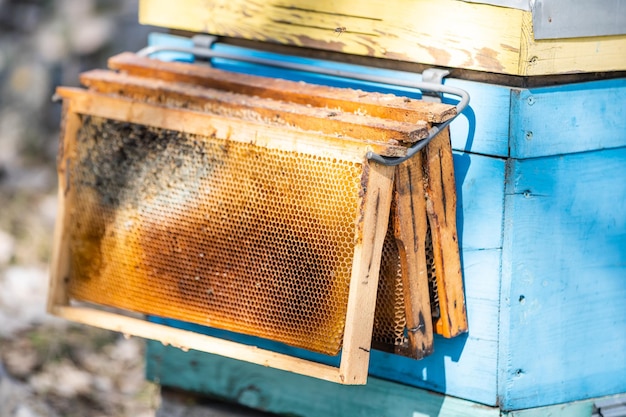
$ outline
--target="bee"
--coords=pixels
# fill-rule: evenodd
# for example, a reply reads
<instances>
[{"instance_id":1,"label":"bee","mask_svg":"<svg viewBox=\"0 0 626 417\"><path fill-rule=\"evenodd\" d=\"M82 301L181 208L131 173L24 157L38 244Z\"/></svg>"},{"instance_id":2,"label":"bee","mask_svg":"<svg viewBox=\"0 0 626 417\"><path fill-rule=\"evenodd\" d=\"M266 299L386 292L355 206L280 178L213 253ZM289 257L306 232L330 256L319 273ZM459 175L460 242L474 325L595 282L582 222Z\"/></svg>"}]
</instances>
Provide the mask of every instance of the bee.
<instances>
[{"instance_id":1,"label":"bee","mask_svg":"<svg viewBox=\"0 0 626 417\"><path fill-rule=\"evenodd\" d=\"M338 27L334 29L334 32L338 34L336 35L339 36L343 33L347 31L346 27Z\"/></svg>"}]
</instances>

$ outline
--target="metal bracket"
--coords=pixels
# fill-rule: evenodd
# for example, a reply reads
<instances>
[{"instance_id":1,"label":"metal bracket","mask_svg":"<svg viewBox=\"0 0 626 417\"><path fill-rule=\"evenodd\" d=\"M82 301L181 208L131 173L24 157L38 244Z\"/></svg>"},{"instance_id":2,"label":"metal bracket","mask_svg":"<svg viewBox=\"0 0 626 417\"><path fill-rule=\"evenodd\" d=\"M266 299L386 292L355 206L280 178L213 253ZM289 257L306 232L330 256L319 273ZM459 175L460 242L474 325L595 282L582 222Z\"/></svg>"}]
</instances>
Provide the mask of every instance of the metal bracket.
<instances>
[{"instance_id":1,"label":"metal bracket","mask_svg":"<svg viewBox=\"0 0 626 417\"><path fill-rule=\"evenodd\" d=\"M422 81L426 83L438 84L443 85L443 78L450 74L450 71L444 69L434 68L428 68L422 72ZM422 91L422 97L424 101L441 103L443 96L441 92Z\"/></svg>"},{"instance_id":2,"label":"metal bracket","mask_svg":"<svg viewBox=\"0 0 626 417\"><path fill-rule=\"evenodd\" d=\"M456 115L442 123L432 126L427 137L408 148L405 157L392 157L382 156L370 151L366 154L366 158L388 166L396 166L409 159L423 148L437 135L443 130L468 106L470 98L468 93L462 89L443 85L441 81L445 75L446 70L436 69L431 69L432 76L440 82L421 82L398 79L392 77L361 73L290 61L265 58L257 56L241 56L236 54L221 52L203 47L187 47L161 45L157 46L149 46L137 52L137 55L147 57L160 51L172 51L188 53L200 58L208 59L215 58L221 58L267 66L326 75L342 78L372 82L395 86L409 87L419 89L423 93L434 93L440 101L443 93L459 97L459 102L456 106L457 110ZM209 40L199 39L198 42L202 43ZM425 70L427 79L431 75Z\"/></svg>"},{"instance_id":3,"label":"metal bracket","mask_svg":"<svg viewBox=\"0 0 626 417\"><path fill-rule=\"evenodd\" d=\"M191 38L193 43L193 46L198 48L202 48L211 49L213 44L218 40L218 36L208 35L196 35Z\"/></svg>"}]
</instances>

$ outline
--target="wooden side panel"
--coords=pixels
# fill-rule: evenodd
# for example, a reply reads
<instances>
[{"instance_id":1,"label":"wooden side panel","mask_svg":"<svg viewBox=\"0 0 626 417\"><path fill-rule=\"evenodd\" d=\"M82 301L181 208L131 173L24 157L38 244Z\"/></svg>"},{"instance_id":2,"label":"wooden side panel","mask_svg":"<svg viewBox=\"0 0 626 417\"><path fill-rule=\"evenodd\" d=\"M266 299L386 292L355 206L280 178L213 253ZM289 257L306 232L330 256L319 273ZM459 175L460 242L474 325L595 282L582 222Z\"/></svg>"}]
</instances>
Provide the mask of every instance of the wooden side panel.
<instances>
[{"instance_id":1,"label":"wooden side panel","mask_svg":"<svg viewBox=\"0 0 626 417\"><path fill-rule=\"evenodd\" d=\"M522 16L521 36L522 35L518 75L527 76L589 72L623 71L626 67L626 35L613 36L591 37L568 39L535 40L532 27L532 15L529 11Z\"/></svg>"},{"instance_id":2,"label":"wooden side panel","mask_svg":"<svg viewBox=\"0 0 626 417\"><path fill-rule=\"evenodd\" d=\"M153 342L148 342L148 378L167 386L174 386L191 391L210 392L220 397L254 408L281 415L341 417L349 416L360 417L378 416L399 417L413 416L470 417L499 417L499 409L479 405L469 401L448 397L371 377L366 386L342 386L264 367L192 351L185 352Z\"/></svg>"},{"instance_id":3,"label":"wooden side panel","mask_svg":"<svg viewBox=\"0 0 626 417\"><path fill-rule=\"evenodd\" d=\"M451 0L422 1L396 0L393 7L380 0L363 1L356 7L351 3L337 3L330 0L293 2L285 0L259 1L187 0L173 4L165 0L141 0L139 18L141 23L179 29L353 54L440 66L453 67L504 74L527 76L589 72L622 71L626 69L626 35L535 41L533 33L531 12L502 7Z\"/></svg>"},{"instance_id":4,"label":"wooden side panel","mask_svg":"<svg viewBox=\"0 0 626 417\"><path fill-rule=\"evenodd\" d=\"M270 1L220 0L189 0L173 3L166 0L141 0L139 16L140 23L235 37L397 60L510 74L517 73L523 12L515 9L501 8L452 0L424 1L397 0L391 8L386 1L372 0L356 4L347 2L274 0Z\"/></svg>"},{"instance_id":5,"label":"wooden side panel","mask_svg":"<svg viewBox=\"0 0 626 417\"><path fill-rule=\"evenodd\" d=\"M502 325L499 394L503 409L519 409L582 399L626 391L626 265L626 148L512 162L508 179L505 212L505 238L503 253L502 317L510 317Z\"/></svg>"},{"instance_id":6,"label":"wooden side panel","mask_svg":"<svg viewBox=\"0 0 626 417\"><path fill-rule=\"evenodd\" d=\"M612 80L600 81L534 89L514 90L512 96L511 123L511 156L520 159L563 154L626 146L626 78Z\"/></svg>"}]
</instances>

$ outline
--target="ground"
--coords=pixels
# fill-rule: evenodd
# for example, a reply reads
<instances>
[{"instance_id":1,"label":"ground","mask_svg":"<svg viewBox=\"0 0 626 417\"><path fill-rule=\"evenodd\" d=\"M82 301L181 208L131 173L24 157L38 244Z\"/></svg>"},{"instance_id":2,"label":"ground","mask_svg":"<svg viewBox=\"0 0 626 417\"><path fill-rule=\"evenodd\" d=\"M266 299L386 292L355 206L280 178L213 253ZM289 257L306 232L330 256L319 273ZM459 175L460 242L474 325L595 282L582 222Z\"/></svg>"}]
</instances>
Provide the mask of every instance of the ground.
<instances>
[{"instance_id":1,"label":"ground","mask_svg":"<svg viewBox=\"0 0 626 417\"><path fill-rule=\"evenodd\" d=\"M137 1L109 0L0 0L0 417L45 417L154 416L159 404L159 388L144 378L144 341L87 326L76 325L47 315L45 311L53 228L56 215L56 187L55 158L60 120L60 104L51 101L56 85L77 85L80 71L106 66L106 57L127 50L136 50L145 45L148 30L137 24Z\"/></svg>"}]
</instances>

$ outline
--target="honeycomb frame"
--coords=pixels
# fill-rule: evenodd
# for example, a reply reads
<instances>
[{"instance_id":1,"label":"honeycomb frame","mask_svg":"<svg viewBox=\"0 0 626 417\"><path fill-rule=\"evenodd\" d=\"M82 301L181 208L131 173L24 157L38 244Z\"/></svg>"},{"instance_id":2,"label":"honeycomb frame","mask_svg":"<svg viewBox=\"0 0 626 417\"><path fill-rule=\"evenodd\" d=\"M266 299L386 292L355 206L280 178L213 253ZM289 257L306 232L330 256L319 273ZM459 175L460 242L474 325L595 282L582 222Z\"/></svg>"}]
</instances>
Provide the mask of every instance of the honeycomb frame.
<instances>
[{"instance_id":1,"label":"honeycomb frame","mask_svg":"<svg viewBox=\"0 0 626 417\"><path fill-rule=\"evenodd\" d=\"M394 168L368 162L364 156L371 146L358 141L343 140L344 145L338 153L336 145L338 139L333 136L301 131L285 133L284 129L223 118L183 109L174 109L78 89L58 89L64 100L64 122L58 162L59 184L59 211L61 218L57 223L55 233L55 246L48 308L51 313L75 321L107 328L127 334L150 338L186 349L196 349L317 377L345 384L362 384L366 382L380 257L388 220ZM72 224L80 217L76 214L85 210L80 204L93 204L93 197L81 192L73 181L76 169L72 162L82 151L77 142L81 135L81 127L87 118L99 118L218 138L225 144L250 145L250 133L254 132L254 145L274 152L312 154L314 159L332 161L345 160L350 167L359 167L358 186L349 191L355 196L356 206L353 214L354 242L349 274L346 308L340 312L343 329L340 365L335 367L154 323L130 315L107 311L91 304L76 304L75 297L81 292L73 286L72 271L82 264L87 274L94 265L85 264L85 258L77 264L76 254L82 249L72 244ZM99 303L97 299L78 297L85 301ZM110 307L125 307L114 303Z\"/></svg>"}]
</instances>

